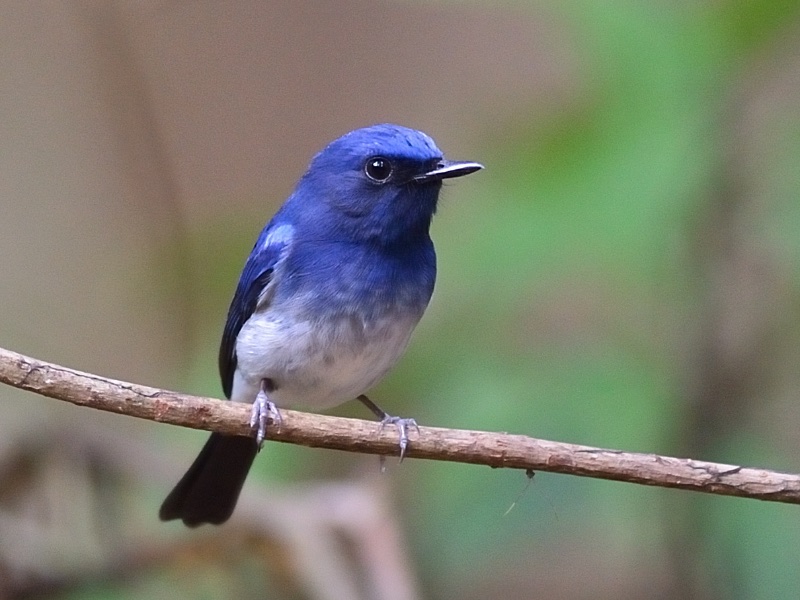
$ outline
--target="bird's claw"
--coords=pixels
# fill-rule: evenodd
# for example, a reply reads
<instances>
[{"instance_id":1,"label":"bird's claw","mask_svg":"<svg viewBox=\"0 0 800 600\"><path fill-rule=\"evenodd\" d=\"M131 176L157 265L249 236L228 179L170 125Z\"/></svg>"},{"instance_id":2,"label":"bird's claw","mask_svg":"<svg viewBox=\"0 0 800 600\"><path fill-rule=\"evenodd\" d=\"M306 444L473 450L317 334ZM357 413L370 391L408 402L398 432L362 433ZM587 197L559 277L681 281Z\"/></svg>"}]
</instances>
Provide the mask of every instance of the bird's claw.
<instances>
[{"instance_id":1,"label":"bird's claw","mask_svg":"<svg viewBox=\"0 0 800 600\"><path fill-rule=\"evenodd\" d=\"M413 427L419 435L419 427L415 419L411 418L404 418L393 416L386 414L381 420L379 426L379 433L383 431L384 427L391 424L397 427L399 432L400 462L404 459L405 454L409 444L408 429Z\"/></svg>"},{"instance_id":2,"label":"bird's claw","mask_svg":"<svg viewBox=\"0 0 800 600\"><path fill-rule=\"evenodd\" d=\"M251 412L250 425L252 429L257 427L256 440L259 450L261 447L266 437L266 429L270 415L273 421L279 428L282 424L282 418L274 402L270 401L264 390L260 390L252 406Z\"/></svg>"}]
</instances>

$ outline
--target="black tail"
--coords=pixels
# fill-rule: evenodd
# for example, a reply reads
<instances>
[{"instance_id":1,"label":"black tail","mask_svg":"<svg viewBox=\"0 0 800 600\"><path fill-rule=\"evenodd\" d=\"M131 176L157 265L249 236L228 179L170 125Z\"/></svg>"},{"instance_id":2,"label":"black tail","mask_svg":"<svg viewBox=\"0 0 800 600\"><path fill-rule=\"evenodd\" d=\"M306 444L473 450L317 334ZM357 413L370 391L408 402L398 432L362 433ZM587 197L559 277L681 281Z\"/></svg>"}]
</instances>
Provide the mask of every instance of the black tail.
<instances>
[{"instance_id":1,"label":"black tail","mask_svg":"<svg viewBox=\"0 0 800 600\"><path fill-rule=\"evenodd\" d=\"M258 450L256 442L253 438L238 436L225 436L218 434L212 434L191 466L164 501L159 512L160 520L166 521L180 518L188 527L195 527L203 523L220 524L228 520L232 514L247 475Z\"/></svg>"}]
</instances>

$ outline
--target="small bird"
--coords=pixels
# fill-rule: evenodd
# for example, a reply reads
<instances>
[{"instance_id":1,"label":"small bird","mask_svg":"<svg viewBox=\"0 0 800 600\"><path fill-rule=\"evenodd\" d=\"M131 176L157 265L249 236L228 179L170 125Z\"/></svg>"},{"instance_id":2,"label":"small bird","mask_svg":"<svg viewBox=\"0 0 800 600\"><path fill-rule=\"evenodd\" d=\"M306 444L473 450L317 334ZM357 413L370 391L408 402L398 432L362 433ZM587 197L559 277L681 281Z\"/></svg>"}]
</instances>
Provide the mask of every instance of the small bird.
<instances>
[{"instance_id":1,"label":"small bird","mask_svg":"<svg viewBox=\"0 0 800 600\"><path fill-rule=\"evenodd\" d=\"M385 424L398 426L401 459L408 444L407 429L417 422L388 415L362 394L383 378L401 356L432 295L436 273L436 255L428 232L444 179L467 175L483 168L478 162L448 161L427 134L394 124L381 124L348 132L317 154L287 200L261 232L245 264L228 313L219 354L219 368L225 397L234 401L252 403L251 425L256 431L255 438L212 434L192 465L163 502L159 515L161 520L181 519L190 528L204 523L221 524L231 516L250 467L265 437L268 418L280 426L278 407L325 409L358 397Z\"/></svg>"}]
</instances>

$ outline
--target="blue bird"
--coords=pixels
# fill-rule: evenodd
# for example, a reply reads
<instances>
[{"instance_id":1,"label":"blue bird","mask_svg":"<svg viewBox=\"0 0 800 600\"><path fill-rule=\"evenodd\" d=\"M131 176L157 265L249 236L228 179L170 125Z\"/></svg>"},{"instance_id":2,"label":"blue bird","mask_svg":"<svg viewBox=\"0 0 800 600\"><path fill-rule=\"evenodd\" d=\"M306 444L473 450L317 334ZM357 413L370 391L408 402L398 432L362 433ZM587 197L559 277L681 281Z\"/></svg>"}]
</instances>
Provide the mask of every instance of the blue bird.
<instances>
[{"instance_id":1,"label":"blue bird","mask_svg":"<svg viewBox=\"0 0 800 600\"><path fill-rule=\"evenodd\" d=\"M231 516L248 472L263 441L269 415L279 424L278 407L325 409L357 397L385 423L394 423L399 429L401 458L408 444L407 427L417 426L413 419L402 419L386 414L363 395L390 370L402 354L431 297L436 273L436 255L428 232L444 179L467 175L483 168L480 163L448 161L427 134L401 126L382 124L352 131L336 140L315 156L291 195L261 232L245 265L230 306L219 353L219 368L225 396L233 401L252 403L251 426L257 430L254 438L212 434L193 464L161 505L160 520L180 519L188 526L223 523Z\"/></svg>"}]
</instances>

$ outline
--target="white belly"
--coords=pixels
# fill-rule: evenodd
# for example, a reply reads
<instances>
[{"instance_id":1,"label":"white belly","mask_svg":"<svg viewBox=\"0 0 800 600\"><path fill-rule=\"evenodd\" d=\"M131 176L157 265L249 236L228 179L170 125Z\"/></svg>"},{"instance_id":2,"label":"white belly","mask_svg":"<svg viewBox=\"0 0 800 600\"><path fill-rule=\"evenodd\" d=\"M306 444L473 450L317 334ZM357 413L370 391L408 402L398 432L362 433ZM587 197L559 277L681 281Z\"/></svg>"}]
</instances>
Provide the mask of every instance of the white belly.
<instances>
[{"instance_id":1,"label":"white belly","mask_svg":"<svg viewBox=\"0 0 800 600\"><path fill-rule=\"evenodd\" d=\"M418 321L418 317L384 318L368 324L355 317L341 318L334 322L325 322L279 318L269 310L253 315L244 325L238 336L236 350L238 362L234 378L231 400L243 402L253 402L263 379L272 379L276 390L270 394L270 399L280 407L322 409L331 407L355 398L373 386L391 369L406 348L412 332Z\"/></svg>"}]
</instances>

